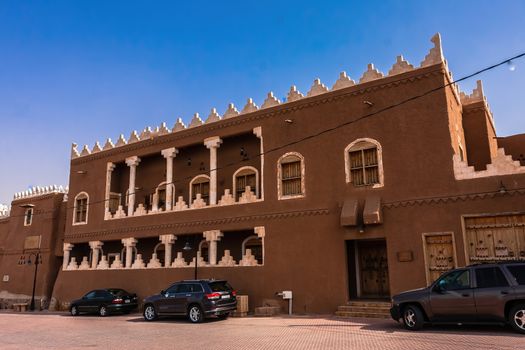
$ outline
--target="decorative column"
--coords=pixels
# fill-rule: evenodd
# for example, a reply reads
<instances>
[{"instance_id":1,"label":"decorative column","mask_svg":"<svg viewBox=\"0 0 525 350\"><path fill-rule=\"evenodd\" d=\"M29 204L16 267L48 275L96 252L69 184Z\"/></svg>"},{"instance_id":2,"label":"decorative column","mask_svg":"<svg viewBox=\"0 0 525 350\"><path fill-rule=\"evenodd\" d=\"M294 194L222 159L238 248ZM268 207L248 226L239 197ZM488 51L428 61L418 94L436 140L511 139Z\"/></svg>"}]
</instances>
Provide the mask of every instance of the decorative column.
<instances>
[{"instance_id":1,"label":"decorative column","mask_svg":"<svg viewBox=\"0 0 525 350\"><path fill-rule=\"evenodd\" d=\"M222 142L222 140L218 136L214 137L208 138L204 140L204 144L210 151L210 180L209 201L209 205L217 205L217 150Z\"/></svg>"},{"instance_id":2,"label":"decorative column","mask_svg":"<svg viewBox=\"0 0 525 350\"><path fill-rule=\"evenodd\" d=\"M70 257L70 253L74 245L70 243L63 243L63 270L66 270L69 264Z\"/></svg>"},{"instance_id":3,"label":"decorative column","mask_svg":"<svg viewBox=\"0 0 525 350\"><path fill-rule=\"evenodd\" d=\"M177 238L175 235L171 234L164 234L166 235L161 235L159 236L159 240L164 244L165 248L165 257L164 266L166 267L170 267L171 265L172 253L172 246Z\"/></svg>"},{"instance_id":4,"label":"decorative column","mask_svg":"<svg viewBox=\"0 0 525 350\"><path fill-rule=\"evenodd\" d=\"M217 263L217 241L219 241L223 235L223 233L219 230L214 230L210 231L206 231L202 233L205 238L209 243L209 248L208 252L209 256L209 264L212 265L216 265Z\"/></svg>"},{"instance_id":5,"label":"decorative column","mask_svg":"<svg viewBox=\"0 0 525 350\"><path fill-rule=\"evenodd\" d=\"M164 158L166 158L166 211L172 210L173 198L173 158L175 158L178 153L178 149L174 148L170 148L162 150L161 153Z\"/></svg>"},{"instance_id":6,"label":"decorative column","mask_svg":"<svg viewBox=\"0 0 525 350\"><path fill-rule=\"evenodd\" d=\"M135 238L126 238L121 240L122 243L126 249L126 253L125 268L131 268L132 264L132 259L133 249L136 245L137 241Z\"/></svg>"},{"instance_id":7,"label":"decorative column","mask_svg":"<svg viewBox=\"0 0 525 350\"><path fill-rule=\"evenodd\" d=\"M260 184L260 193L259 195L262 200L264 199L264 149L263 145L262 128L261 126L260 126L253 129L253 132L256 137L259 138L260 142L260 180L259 178Z\"/></svg>"},{"instance_id":8,"label":"decorative column","mask_svg":"<svg viewBox=\"0 0 525 350\"><path fill-rule=\"evenodd\" d=\"M135 204L135 197L136 167L140 162L140 158L136 156L131 156L133 157L126 158L126 163L130 168L129 182L128 193L128 217L133 216Z\"/></svg>"},{"instance_id":9,"label":"decorative column","mask_svg":"<svg viewBox=\"0 0 525 350\"><path fill-rule=\"evenodd\" d=\"M105 213L108 213L109 211L110 198L111 184L112 173L115 168L115 164L111 162L107 162L106 177L105 198Z\"/></svg>"},{"instance_id":10,"label":"decorative column","mask_svg":"<svg viewBox=\"0 0 525 350\"><path fill-rule=\"evenodd\" d=\"M262 262L264 265L265 261L265 243L264 239L265 235L265 227L263 226L259 226L254 228L254 233L261 239L262 247Z\"/></svg>"},{"instance_id":11,"label":"decorative column","mask_svg":"<svg viewBox=\"0 0 525 350\"><path fill-rule=\"evenodd\" d=\"M102 247L103 243L104 242L98 241L91 241L90 240L89 245L92 250L92 256L91 267L92 269L96 269L98 264L100 248Z\"/></svg>"}]
</instances>

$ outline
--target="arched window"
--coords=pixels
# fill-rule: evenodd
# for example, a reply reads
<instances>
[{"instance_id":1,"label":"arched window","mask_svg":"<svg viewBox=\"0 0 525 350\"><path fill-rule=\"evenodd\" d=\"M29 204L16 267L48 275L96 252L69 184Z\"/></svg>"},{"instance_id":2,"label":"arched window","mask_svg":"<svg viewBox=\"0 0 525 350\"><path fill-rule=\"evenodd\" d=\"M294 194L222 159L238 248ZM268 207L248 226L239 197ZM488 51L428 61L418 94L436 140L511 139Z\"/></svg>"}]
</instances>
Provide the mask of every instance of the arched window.
<instances>
[{"instance_id":1,"label":"arched window","mask_svg":"<svg viewBox=\"0 0 525 350\"><path fill-rule=\"evenodd\" d=\"M305 171L304 158L301 154L294 152L290 152L283 155L278 161L278 191L279 199L285 199L303 197L305 194Z\"/></svg>"},{"instance_id":2,"label":"arched window","mask_svg":"<svg viewBox=\"0 0 525 350\"><path fill-rule=\"evenodd\" d=\"M263 263L263 243L261 238L255 235L247 238L242 242L242 253L241 257L245 255L246 249L250 249L252 254L260 265L264 264Z\"/></svg>"},{"instance_id":3,"label":"arched window","mask_svg":"<svg viewBox=\"0 0 525 350\"><path fill-rule=\"evenodd\" d=\"M202 240L199 244L198 249L202 258L205 262L208 262L209 260L209 245L207 241L206 240Z\"/></svg>"},{"instance_id":4,"label":"arched window","mask_svg":"<svg viewBox=\"0 0 525 350\"><path fill-rule=\"evenodd\" d=\"M174 184L171 184L167 185L166 182L163 182L156 188L155 195L152 200L153 206L157 205L156 206L159 210L161 209L165 211L166 209L166 187L169 186L172 188L172 208L173 206L173 199L175 192L175 188ZM156 199L156 204L155 202Z\"/></svg>"},{"instance_id":5,"label":"arched window","mask_svg":"<svg viewBox=\"0 0 525 350\"><path fill-rule=\"evenodd\" d=\"M164 243L159 243L155 246L154 251L154 252L157 256L157 258L162 266L164 266L165 253L166 247Z\"/></svg>"},{"instance_id":6,"label":"arched window","mask_svg":"<svg viewBox=\"0 0 525 350\"><path fill-rule=\"evenodd\" d=\"M73 224L86 224L88 219L88 213L89 197L86 192L80 192L75 198L74 203L74 207Z\"/></svg>"},{"instance_id":7,"label":"arched window","mask_svg":"<svg viewBox=\"0 0 525 350\"><path fill-rule=\"evenodd\" d=\"M205 175L197 175L190 183L190 192L191 204L197 198L197 194L201 194L201 197L208 206L209 202L209 190L210 180L209 176Z\"/></svg>"},{"instance_id":8,"label":"arched window","mask_svg":"<svg viewBox=\"0 0 525 350\"><path fill-rule=\"evenodd\" d=\"M381 145L375 140L367 138L362 138L354 141L345 148L345 164L346 182L351 183L355 186L365 186L380 187L384 185L384 181L382 159L382 152Z\"/></svg>"},{"instance_id":9,"label":"arched window","mask_svg":"<svg viewBox=\"0 0 525 350\"><path fill-rule=\"evenodd\" d=\"M235 199L238 200L242 195L245 192L246 186L250 186L251 191L255 193L256 197L259 198L259 173L257 169L251 166L247 166L239 169L234 173L233 178L233 191L235 194Z\"/></svg>"}]
</instances>

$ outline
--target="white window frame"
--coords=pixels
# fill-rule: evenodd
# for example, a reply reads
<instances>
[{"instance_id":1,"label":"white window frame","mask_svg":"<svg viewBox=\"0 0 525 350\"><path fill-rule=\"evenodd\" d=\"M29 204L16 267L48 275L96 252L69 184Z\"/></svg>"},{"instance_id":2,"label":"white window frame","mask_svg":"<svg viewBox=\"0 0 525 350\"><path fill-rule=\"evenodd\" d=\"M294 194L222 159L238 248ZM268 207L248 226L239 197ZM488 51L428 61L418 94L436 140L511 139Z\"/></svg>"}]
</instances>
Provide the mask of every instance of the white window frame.
<instances>
[{"instance_id":1,"label":"white window frame","mask_svg":"<svg viewBox=\"0 0 525 350\"><path fill-rule=\"evenodd\" d=\"M72 222L73 226L80 225L84 225L88 223L89 209L89 196L87 192L84 191L79 193L75 196L74 201L73 215ZM86 217L85 221L79 222L75 222L76 218L77 202L80 196L85 196L87 200L86 205Z\"/></svg>"},{"instance_id":2,"label":"white window frame","mask_svg":"<svg viewBox=\"0 0 525 350\"><path fill-rule=\"evenodd\" d=\"M375 147L377 151L378 170L379 176L379 183L368 186L361 186L367 188L380 188L384 186L384 175L382 153L382 149L381 145L377 140L370 138L359 138L354 141L347 146L344 150L344 157L345 171L346 183L352 183L351 173L350 158L349 152L352 152L371 148Z\"/></svg>"},{"instance_id":3,"label":"white window frame","mask_svg":"<svg viewBox=\"0 0 525 350\"><path fill-rule=\"evenodd\" d=\"M151 201L152 207L154 206L160 209L159 206L159 199L158 192L159 194L159 189L161 189L161 186L165 186L164 190L165 189L166 190L168 186L171 186L172 188L172 201L171 205L172 209L175 203L174 198L176 197L175 186L173 183L168 184L165 180L164 182L162 182L157 186L155 190L155 193L157 200L155 204L152 197Z\"/></svg>"},{"instance_id":4,"label":"white window frame","mask_svg":"<svg viewBox=\"0 0 525 350\"><path fill-rule=\"evenodd\" d=\"M24 215L24 226L31 226L33 218L34 212L33 208L31 207L26 209ZM29 212L31 212L31 216L28 224L27 221L27 216Z\"/></svg>"},{"instance_id":5,"label":"white window frame","mask_svg":"<svg viewBox=\"0 0 525 350\"><path fill-rule=\"evenodd\" d=\"M209 176L205 174L201 174L196 176L190 181L189 186L189 201L190 205L193 204L193 198L192 187L195 181L196 181L202 178L206 178L209 184L211 185L210 176Z\"/></svg>"},{"instance_id":6,"label":"white window frame","mask_svg":"<svg viewBox=\"0 0 525 350\"><path fill-rule=\"evenodd\" d=\"M261 198L259 196L260 191L259 186L260 188L259 181L260 177L259 176L259 170L252 166L245 166L236 170L232 178L232 187L233 189L232 194L235 198L237 191L236 193L236 188L237 184L236 177L240 175L244 175L246 174L241 174L242 172L246 171L251 171L255 173L256 181L256 188L254 189L250 189L254 191L257 198Z\"/></svg>"},{"instance_id":7,"label":"white window frame","mask_svg":"<svg viewBox=\"0 0 525 350\"><path fill-rule=\"evenodd\" d=\"M305 164L305 160L303 155L297 152L287 152L280 157L277 162L277 182L278 200L282 200L302 198L306 197ZM301 174L301 194L291 195L283 195L282 192L283 188L282 183L282 167L283 161L290 157L295 157L299 158L300 162Z\"/></svg>"}]
</instances>

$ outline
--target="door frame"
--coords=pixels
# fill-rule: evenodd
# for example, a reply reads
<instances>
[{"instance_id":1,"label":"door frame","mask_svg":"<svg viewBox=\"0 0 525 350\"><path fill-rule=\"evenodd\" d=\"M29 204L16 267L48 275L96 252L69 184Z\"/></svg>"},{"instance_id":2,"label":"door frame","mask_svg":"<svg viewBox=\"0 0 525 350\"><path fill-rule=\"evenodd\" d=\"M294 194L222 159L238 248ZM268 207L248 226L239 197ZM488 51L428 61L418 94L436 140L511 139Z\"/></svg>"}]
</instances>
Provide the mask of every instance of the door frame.
<instances>
[{"instance_id":1,"label":"door frame","mask_svg":"<svg viewBox=\"0 0 525 350\"><path fill-rule=\"evenodd\" d=\"M425 269L426 283L428 287L431 284L430 279L429 262L427 256L427 245L426 238L428 237L444 235L450 235L452 239L452 243L454 263L454 268L457 268L458 266L457 252L456 245L455 235L453 231L445 231L441 232L434 232L422 233L423 249L424 265Z\"/></svg>"},{"instance_id":2,"label":"door frame","mask_svg":"<svg viewBox=\"0 0 525 350\"><path fill-rule=\"evenodd\" d=\"M386 299L386 295L384 298L371 297L363 296L362 293L361 282L362 284L361 275L361 259L359 249L359 245L369 243L381 245L384 244L386 260L387 261L388 285L389 292L388 293L388 297L392 296L391 295L390 288L390 274L388 254L388 247L386 238L380 237L381 238L359 239L354 240L355 258L355 275L357 290L357 298L368 299Z\"/></svg>"}]
</instances>

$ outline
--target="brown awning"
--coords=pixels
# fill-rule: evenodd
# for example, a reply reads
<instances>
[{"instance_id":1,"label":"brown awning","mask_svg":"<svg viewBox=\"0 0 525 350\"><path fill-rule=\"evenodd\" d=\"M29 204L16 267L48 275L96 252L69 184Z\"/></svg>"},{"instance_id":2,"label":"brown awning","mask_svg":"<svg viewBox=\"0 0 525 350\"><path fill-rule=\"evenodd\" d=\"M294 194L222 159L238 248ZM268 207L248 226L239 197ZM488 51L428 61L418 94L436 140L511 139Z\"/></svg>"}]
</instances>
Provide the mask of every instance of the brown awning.
<instances>
[{"instance_id":1,"label":"brown awning","mask_svg":"<svg viewBox=\"0 0 525 350\"><path fill-rule=\"evenodd\" d=\"M341 215L340 222L341 226L356 226L357 224L358 208L358 203L357 199L345 199L341 213Z\"/></svg>"},{"instance_id":2,"label":"brown awning","mask_svg":"<svg viewBox=\"0 0 525 350\"><path fill-rule=\"evenodd\" d=\"M371 196L366 198L365 204L363 212L363 220L365 224L381 224L382 220L381 201L379 197L375 196Z\"/></svg>"}]
</instances>

